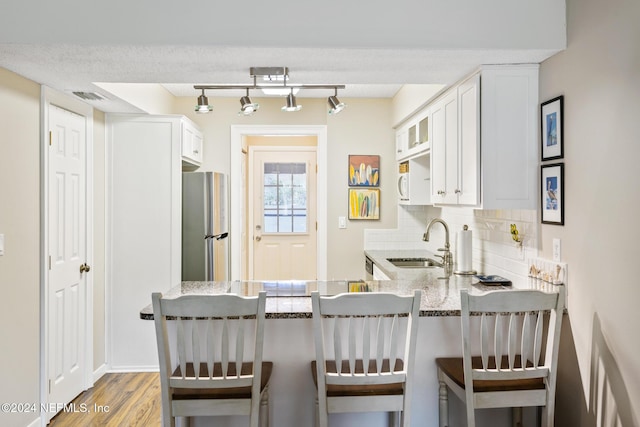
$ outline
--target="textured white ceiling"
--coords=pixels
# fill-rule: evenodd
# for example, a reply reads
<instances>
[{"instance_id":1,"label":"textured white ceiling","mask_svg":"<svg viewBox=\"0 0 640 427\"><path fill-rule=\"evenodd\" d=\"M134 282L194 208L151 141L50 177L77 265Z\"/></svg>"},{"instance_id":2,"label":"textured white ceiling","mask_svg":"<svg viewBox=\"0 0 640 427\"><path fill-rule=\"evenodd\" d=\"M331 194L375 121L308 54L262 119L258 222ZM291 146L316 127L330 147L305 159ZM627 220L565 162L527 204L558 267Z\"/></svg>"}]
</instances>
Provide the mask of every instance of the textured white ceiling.
<instances>
[{"instance_id":1,"label":"textured white ceiling","mask_svg":"<svg viewBox=\"0 0 640 427\"><path fill-rule=\"evenodd\" d=\"M564 0L456 0L398 0L391 5L387 0L371 0L367 3L327 0L323 3L285 0L277 4L258 2L176 2L172 0L113 0L106 2L32 0L28 2L8 0L0 7L0 66L63 92L82 91L99 93L107 99L91 104L102 111L137 111L134 107L92 83L160 83L176 96L198 96L193 84L251 84L248 69L253 66L289 66L291 83L310 84L343 84L347 86L339 97L392 97L402 84L450 84L482 64L538 63L566 47L566 14ZM300 96L328 96L322 91L307 91ZM226 96L240 96L231 92Z\"/></svg>"}]
</instances>

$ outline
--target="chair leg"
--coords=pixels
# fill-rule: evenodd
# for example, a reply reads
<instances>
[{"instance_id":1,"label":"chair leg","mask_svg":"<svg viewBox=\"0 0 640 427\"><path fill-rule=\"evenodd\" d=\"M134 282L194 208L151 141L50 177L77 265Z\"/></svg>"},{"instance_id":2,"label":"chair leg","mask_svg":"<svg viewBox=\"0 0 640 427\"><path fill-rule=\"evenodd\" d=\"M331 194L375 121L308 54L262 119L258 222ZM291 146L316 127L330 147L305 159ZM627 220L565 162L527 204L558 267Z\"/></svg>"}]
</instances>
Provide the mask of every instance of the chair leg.
<instances>
[{"instance_id":1,"label":"chair leg","mask_svg":"<svg viewBox=\"0 0 640 427\"><path fill-rule=\"evenodd\" d=\"M523 426L522 421L522 407L513 407L512 410L512 426L515 427L521 427Z\"/></svg>"},{"instance_id":2,"label":"chair leg","mask_svg":"<svg viewBox=\"0 0 640 427\"><path fill-rule=\"evenodd\" d=\"M389 412L388 414L389 420L389 424L388 422L389 427L400 427L400 412Z\"/></svg>"},{"instance_id":3,"label":"chair leg","mask_svg":"<svg viewBox=\"0 0 640 427\"><path fill-rule=\"evenodd\" d=\"M439 384L439 427L447 427L449 423L448 416L448 390L446 385L444 381L440 381Z\"/></svg>"},{"instance_id":4,"label":"chair leg","mask_svg":"<svg viewBox=\"0 0 640 427\"><path fill-rule=\"evenodd\" d=\"M266 386L261 396L259 414L259 425L262 427L269 427L269 403L268 390L268 386Z\"/></svg>"},{"instance_id":5,"label":"chair leg","mask_svg":"<svg viewBox=\"0 0 640 427\"><path fill-rule=\"evenodd\" d=\"M540 423L541 427L554 427L554 406L548 405L542 407L541 415L540 419L542 419Z\"/></svg>"}]
</instances>

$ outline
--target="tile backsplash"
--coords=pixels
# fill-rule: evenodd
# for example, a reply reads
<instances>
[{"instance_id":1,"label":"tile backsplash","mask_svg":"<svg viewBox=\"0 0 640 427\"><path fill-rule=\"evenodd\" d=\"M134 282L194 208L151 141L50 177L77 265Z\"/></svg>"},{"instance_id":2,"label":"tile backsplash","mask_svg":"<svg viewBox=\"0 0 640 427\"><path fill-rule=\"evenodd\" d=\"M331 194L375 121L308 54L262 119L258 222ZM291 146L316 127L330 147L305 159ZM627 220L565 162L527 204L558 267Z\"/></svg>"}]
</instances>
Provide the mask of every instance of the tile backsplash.
<instances>
[{"instance_id":1,"label":"tile backsplash","mask_svg":"<svg viewBox=\"0 0 640 427\"><path fill-rule=\"evenodd\" d=\"M422 237L430 220L438 217L443 219L449 226L451 250L455 261L457 248L456 243L458 231L462 230L464 225L468 225L473 234L472 255L474 269L485 274L495 274L507 276L515 274L524 277L528 274L527 260L538 256L537 243L538 228L537 211L533 210L478 210L460 207L404 206L398 206L398 229L366 229L364 235L364 247L369 250L384 249L388 250L399 249L425 249L438 254L437 249L443 247L445 236L444 228L439 224L435 224L431 230L429 242L423 242ZM512 238L510 224L516 225L521 243L515 242Z\"/></svg>"}]
</instances>

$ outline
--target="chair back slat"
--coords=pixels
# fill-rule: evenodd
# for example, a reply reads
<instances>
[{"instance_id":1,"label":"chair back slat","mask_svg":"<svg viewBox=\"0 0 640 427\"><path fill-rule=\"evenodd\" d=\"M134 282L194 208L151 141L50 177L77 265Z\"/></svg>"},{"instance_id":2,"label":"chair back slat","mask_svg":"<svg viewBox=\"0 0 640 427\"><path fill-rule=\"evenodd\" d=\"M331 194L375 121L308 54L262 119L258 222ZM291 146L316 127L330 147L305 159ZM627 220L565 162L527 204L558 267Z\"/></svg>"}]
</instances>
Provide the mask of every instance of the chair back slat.
<instances>
[{"instance_id":1,"label":"chair back slat","mask_svg":"<svg viewBox=\"0 0 640 427\"><path fill-rule=\"evenodd\" d=\"M342 342L341 333L340 322L339 318L335 318L332 323L333 327L335 355L336 364L338 373L342 373L342 363L343 359L342 352Z\"/></svg>"},{"instance_id":2,"label":"chair back slat","mask_svg":"<svg viewBox=\"0 0 640 427\"><path fill-rule=\"evenodd\" d=\"M541 353L543 338L543 334L544 314L542 311L538 311L536 318L535 332L533 350L533 360L531 361L535 367L539 367L541 360Z\"/></svg>"},{"instance_id":3,"label":"chair back slat","mask_svg":"<svg viewBox=\"0 0 640 427\"><path fill-rule=\"evenodd\" d=\"M241 316L238 320L238 326L236 344L236 352L235 363L236 367L235 370L238 377L241 375L241 369L244 358L245 331L245 318Z\"/></svg>"},{"instance_id":4,"label":"chair back slat","mask_svg":"<svg viewBox=\"0 0 640 427\"><path fill-rule=\"evenodd\" d=\"M207 366L209 374L209 379L213 379L213 372L215 360L215 352L218 347L216 342L215 333L215 324L214 320L210 318L211 319L207 319Z\"/></svg>"},{"instance_id":5,"label":"chair back slat","mask_svg":"<svg viewBox=\"0 0 640 427\"><path fill-rule=\"evenodd\" d=\"M356 371L356 342L358 338L356 334L358 334L354 319L350 317L347 320L348 329L349 361L349 374L354 375Z\"/></svg>"},{"instance_id":6,"label":"chair back slat","mask_svg":"<svg viewBox=\"0 0 640 427\"><path fill-rule=\"evenodd\" d=\"M369 317L364 318L364 322L362 334L363 346L363 354L362 356L363 360L363 364L365 372L368 376L369 370L369 363L371 356L371 323L373 320Z\"/></svg>"},{"instance_id":7,"label":"chair back slat","mask_svg":"<svg viewBox=\"0 0 640 427\"><path fill-rule=\"evenodd\" d=\"M191 340L193 360L194 370L194 374L196 378L200 378L200 364L201 360L200 347L200 335L199 326L200 322L196 322L193 318L190 323L192 328Z\"/></svg>"},{"instance_id":8,"label":"chair back slat","mask_svg":"<svg viewBox=\"0 0 640 427\"><path fill-rule=\"evenodd\" d=\"M400 334L398 321L398 317L396 314L393 318L391 325L389 343L390 341L389 352L389 359L391 367L395 366L397 360L402 358L403 352L404 354L404 349L399 349L398 346L399 337L397 336Z\"/></svg>"},{"instance_id":9,"label":"chair back slat","mask_svg":"<svg viewBox=\"0 0 640 427\"><path fill-rule=\"evenodd\" d=\"M185 336L185 330L184 332L185 324L185 320L180 316L177 320L177 349L179 361L179 365L181 369L182 376L183 380L186 373L186 367L187 359L186 355Z\"/></svg>"},{"instance_id":10,"label":"chair back slat","mask_svg":"<svg viewBox=\"0 0 640 427\"><path fill-rule=\"evenodd\" d=\"M546 378L551 372L550 366L554 363L551 350L557 349L559 325L564 307L564 297L563 288L557 293L544 293L539 291L517 290L488 292L480 295L470 295L466 289L461 291L462 322L465 384L467 388L473 389L470 381L474 379L495 380L534 378ZM480 348L476 350L470 337L472 329L478 330ZM471 355L480 353L481 367L472 367ZM473 326L471 312L481 314L479 325ZM545 329L544 324L546 313L550 313L550 327ZM546 346L549 357L542 362L541 351ZM491 335L490 318L494 319L493 337Z\"/></svg>"},{"instance_id":11,"label":"chair back slat","mask_svg":"<svg viewBox=\"0 0 640 427\"><path fill-rule=\"evenodd\" d=\"M376 332L377 330L376 339L376 372L377 376L381 374L382 370L384 355L384 326L383 317L377 316L377 325Z\"/></svg>"},{"instance_id":12,"label":"chair back slat","mask_svg":"<svg viewBox=\"0 0 640 427\"><path fill-rule=\"evenodd\" d=\"M508 369L511 370L515 367L515 360L520 346L519 345L518 332L519 334L518 325L518 320L515 313L510 313L509 317L508 330L509 330L508 337Z\"/></svg>"}]
</instances>

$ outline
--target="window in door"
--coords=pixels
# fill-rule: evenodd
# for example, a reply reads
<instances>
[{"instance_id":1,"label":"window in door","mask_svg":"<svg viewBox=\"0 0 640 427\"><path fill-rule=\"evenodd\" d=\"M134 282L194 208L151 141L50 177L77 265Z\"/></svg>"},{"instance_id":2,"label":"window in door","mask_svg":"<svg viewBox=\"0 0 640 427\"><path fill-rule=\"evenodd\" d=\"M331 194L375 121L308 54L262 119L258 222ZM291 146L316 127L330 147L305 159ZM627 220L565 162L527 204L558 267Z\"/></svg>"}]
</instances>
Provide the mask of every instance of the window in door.
<instances>
[{"instance_id":1,"label":"window in door","mask_svg":"<svg viewBox=\"0 0 640 427\"><path fill-rule=\"evenodd\" d=\"M264 162L263 191L264 233L306 233L308 229L307 178L307 163L284 163Z\"/></svg>"}]
</instances>

